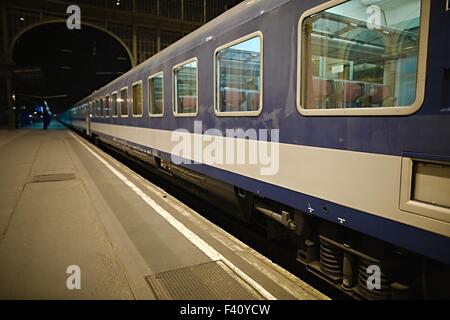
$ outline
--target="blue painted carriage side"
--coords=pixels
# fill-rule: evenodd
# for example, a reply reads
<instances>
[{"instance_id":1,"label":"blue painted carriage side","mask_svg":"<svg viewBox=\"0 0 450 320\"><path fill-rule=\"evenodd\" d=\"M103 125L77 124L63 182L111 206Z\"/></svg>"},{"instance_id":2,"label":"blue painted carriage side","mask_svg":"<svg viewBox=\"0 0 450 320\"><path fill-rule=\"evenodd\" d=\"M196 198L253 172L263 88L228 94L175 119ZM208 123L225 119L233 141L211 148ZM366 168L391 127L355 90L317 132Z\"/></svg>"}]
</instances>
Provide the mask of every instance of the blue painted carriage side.
<instances>
[{"instance_id":1,"label":"blue painted carriage side","mask_svg":"<svg viewBox=\"0 0 450 320\"><path fill-rule=\"evenodd\" d=\"M345 227L382 240L392 244L450 265L450 238L415 227L367 213L362 211L347 207L322 199L294 191L278 186L203 164L183 164L184 167L202 174L219 180L290 206L308 214L310 208L314 209L311 215L339 224ZM171 162L171 155L162 151L133 143L125 140L128 144ZM114 139L114 137L100 133L97 133L107 139ZM344 223L340 224L340 219L345 219Z\"/></svg>"},{"instance_id":2,"label":"blue painted carriage side","mask_svg":"<svg viewBox=\"0 0 450 320\"><path fill-rule=\"evenodd\" d=\"M426 94L422 108L417 113L408 116L366 117L304 117L297 112L295 98L296 92L297 26L299 18L304 11L326 1L322 0L308 1L270 1L266 0L247 8L244 3L214 22L203 27L95 93L81 103L105 96L127 85L131 95L131 83L143 79L144 103L144 116L140 118L124 118L92 119L99 122L169 130L184 128L193 133L193 120L203 120L203 131L211 128L224 129L243 128L267 129L280 128L280 141L284 143L399 156L418 156L429 159L448 159L450 155L450 127L449 122L450 112L446 111L442 103L443 89L443 70L450 67L450 56L445 49L450 47L449 14L444 12L444 0L431 1L430 38L429 36ZM220 118L215 116L213 110L213 54L216 47L256 31L264 33L264 111L259 117ZM348 227L445 262L449 263L448 238L419 229L335 204L329 204L328 214L318 214L322 218L336 222L338 212L343 216ZM199 79L199 115L194 118L175 118L172 113L172 66L191 57L198 57ZM320 209L325 201L278 187L210 167L196 165L192 169L300 209L305 211L305 203ZM164 70L165 100L165 116L161 118L148 118L147 76ZM165 158L170 159L170 155L162 154ZM211 40L205 41L211 35Z\"/></svg>"},{"instance_id":3,"label":"blue painted carriage side","mask_svg":"<svg viewBox=\"0 0 450 320\"><path fill-rule=\"evenodd\" d=\"M413 152L404 152L403 156L409 158L418 159L435 161L440 162L450 162L450 156L443 155L437 154L433 154L433 155L421 153Z\"/></svg>"},{"instance_id":4,"label":"blue painted carriage side","mask_svg":"<svg viewBox=\"0 0 450 320\"><path fill-rule=\"evenodd\" d=\"M297 23L303 11L325 1L273 1L260 1L258 5L248 7L244 10L234 10L211 25L207 25L175 44L110 85L98 91L95 97L116 91L127 84L131 94L131 83L138 80L143 80L144 98L144 116L140 118L95 119L94 121L170 130L181 128L192 130L194 118L175 118L172 113L172 66L191 57L197 57L199 62L199 115L194 119L203 121L204 129L215 128L222 130L233 128L280 129L280 141L285 143L400 156L406 151L434 155L438 154L450 157L450 143L446 140L450 133L450 112L442 110L442 85L443 69L450 66L450 55L444 53L441 44L443 39L450 39L445 27L449 25L449 20L441 5L443 1L432 1L431 10L428 66L426 96L423 106L416 114L408 116L366 117L304 117L297 112L295 100L296 86ZM264 33L264 105L262 114L258 117L215 117L213 110L213 52L218 46L258 30ZM147 93L147 81L148 75L164 70L165 98L165 117L161 118L148 118ZM212 36L212 40L204 41L208 36Z\"/></svg>"}]
</instances>

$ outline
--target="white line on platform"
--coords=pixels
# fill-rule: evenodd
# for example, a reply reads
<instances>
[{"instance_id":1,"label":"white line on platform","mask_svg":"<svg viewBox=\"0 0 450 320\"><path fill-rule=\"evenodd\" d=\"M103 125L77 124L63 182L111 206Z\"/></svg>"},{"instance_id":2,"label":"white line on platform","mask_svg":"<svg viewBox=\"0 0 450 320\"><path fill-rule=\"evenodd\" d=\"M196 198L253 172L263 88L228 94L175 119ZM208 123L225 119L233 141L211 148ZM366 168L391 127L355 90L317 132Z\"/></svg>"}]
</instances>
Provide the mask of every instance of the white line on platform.
<instances>
[{"instance_id":1,"label":"white line on platform","mask_svg":"<svg viewBox=\"0 0 450 320\"><path fill-rule=\"evenodd\" d=\"M269 300L275 300L277 299L258 283L246 274L207 243L196 234L189 229L174 217L126 177L94 151L73 133L69 131L70 134L107 168L128 186L144 201L158 213L163 218L185 237L205 254L213 261L220 260L225 264L250 285L265 298Z\"/></svg>"}]
</instances>

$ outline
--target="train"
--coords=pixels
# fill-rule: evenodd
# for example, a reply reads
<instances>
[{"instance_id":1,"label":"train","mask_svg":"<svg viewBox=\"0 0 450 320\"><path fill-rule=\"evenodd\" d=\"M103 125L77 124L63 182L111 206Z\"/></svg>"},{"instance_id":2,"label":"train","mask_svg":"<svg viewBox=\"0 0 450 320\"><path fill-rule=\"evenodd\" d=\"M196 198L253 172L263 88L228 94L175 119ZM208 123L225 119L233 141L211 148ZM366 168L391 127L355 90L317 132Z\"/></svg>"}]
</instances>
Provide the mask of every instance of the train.
<instances>
[{"instance_id":1,"label":"train","mask_svg":"<svg viewBox=\"0 0 450 320\"><path fill-rule=\"evenodd\" d=\"M112 146L144 161L153 169L196 186L207 199L212 194L231 209L227 211L244 224L265 223L274 227L275 237L288 237L296 248L296 260L300 266L352 296L363 299L448 298L450 294L450 3L444 0L246 0L163 50L75 104L60 117L62 122L97 142Z\"/></svg>"}]
</instances>

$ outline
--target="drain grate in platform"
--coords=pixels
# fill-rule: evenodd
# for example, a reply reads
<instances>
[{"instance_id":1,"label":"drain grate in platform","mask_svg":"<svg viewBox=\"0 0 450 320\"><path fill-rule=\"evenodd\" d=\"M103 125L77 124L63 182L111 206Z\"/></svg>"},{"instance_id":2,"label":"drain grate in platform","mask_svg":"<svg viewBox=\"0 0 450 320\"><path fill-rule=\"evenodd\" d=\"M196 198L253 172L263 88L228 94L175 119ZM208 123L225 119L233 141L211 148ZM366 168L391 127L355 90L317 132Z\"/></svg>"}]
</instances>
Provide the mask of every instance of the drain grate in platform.
<instances>
[{"instance_id":1,"label":"drain grate in platform","mask_svg":"<svg viewBox=\"0 0 450 320\"><path fill-rule=\"evenodd\" d=\"M264 299L247 283L239 277L221 261L215 261L165 272L153 275L147 276L146 279L156 296L160 300L258 300Z\"/></svg>"},{"instance_id":2,"label":"drain grate in platform","mask_svg":"<svg viewBox=\"0 0 450 320\"><path fill-rule=\"evenodd\" d=\"M74 180L75 178L75 174L71 173L67 173L69 174L48 174L38 175L34 176L31 182L33 183L50 182L65 181Z\"/></svg>"}]
</instances>

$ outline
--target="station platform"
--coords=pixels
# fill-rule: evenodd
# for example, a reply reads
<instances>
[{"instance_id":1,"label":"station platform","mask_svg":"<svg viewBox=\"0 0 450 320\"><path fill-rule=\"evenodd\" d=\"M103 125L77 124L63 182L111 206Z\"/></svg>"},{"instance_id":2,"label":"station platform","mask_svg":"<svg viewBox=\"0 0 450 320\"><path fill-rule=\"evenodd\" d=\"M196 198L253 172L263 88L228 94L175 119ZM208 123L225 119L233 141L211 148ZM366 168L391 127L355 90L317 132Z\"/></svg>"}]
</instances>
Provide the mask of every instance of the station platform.
<instances>
[{"instance_id":1,"label":"station platform","mask_svg":"<svg viewBox=\"0 0 450 320\"><path fill-rule=\"evenodd\" d=\"M34 128L11 131L0 130L0 299L176 299L201 300L206 299L225 300L278 299L323 300L327 297L247 246L194 211L87 141L57 123L53 123L48 130Z\"/></svg>"}]
</instances>

